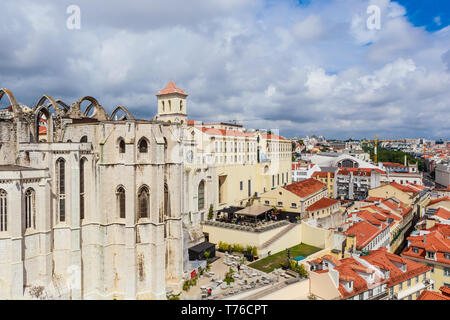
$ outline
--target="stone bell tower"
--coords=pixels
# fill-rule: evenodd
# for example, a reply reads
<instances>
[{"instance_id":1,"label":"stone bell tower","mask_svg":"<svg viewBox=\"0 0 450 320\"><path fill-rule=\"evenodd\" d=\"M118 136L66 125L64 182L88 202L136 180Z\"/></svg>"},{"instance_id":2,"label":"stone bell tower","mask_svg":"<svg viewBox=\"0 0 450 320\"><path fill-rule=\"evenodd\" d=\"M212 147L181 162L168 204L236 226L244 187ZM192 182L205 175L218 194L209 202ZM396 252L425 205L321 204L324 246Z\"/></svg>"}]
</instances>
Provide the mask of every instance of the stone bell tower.
<instances>
[{"instance_id":1,"label":"stone bell tower","mask_svg":"<svg viewBox=\"0 0 450 320\"><path fill-rule=\"evenodd\" d=\"M179 123L183 125L187 124L186 98L188 95L183 91L175 85L175 83L171 81L168 85L157 94L158 112L155 118L157 120L172 123Z\"/></svg>"}]
</instances>

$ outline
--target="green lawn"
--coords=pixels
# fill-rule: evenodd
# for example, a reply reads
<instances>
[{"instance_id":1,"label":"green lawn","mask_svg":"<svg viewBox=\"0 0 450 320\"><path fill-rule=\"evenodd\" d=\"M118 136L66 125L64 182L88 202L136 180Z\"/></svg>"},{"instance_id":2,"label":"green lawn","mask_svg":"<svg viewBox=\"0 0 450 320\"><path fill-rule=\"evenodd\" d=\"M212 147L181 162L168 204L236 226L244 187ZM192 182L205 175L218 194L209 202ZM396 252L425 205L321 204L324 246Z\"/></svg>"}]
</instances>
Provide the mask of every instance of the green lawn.
<instances>
[{"instance_id":1,"label":"green lawn","mask_svg":"<svg viewBox=\"0 0 450 320\"><path fill-rule=\"evenodd\" d=\"M248 265L251 267L262 271L267 273L271 272L275 269L281 267L281 264L286 264L286 260L287 256L286 254L286 250L273 254L270 256L259 260ZM291 258L298 256L302 256L306 258L308 256L323 249L316 247L301 243L301 244L295 246L290 248L290 254Z\"/></svg>"}]
</instances>

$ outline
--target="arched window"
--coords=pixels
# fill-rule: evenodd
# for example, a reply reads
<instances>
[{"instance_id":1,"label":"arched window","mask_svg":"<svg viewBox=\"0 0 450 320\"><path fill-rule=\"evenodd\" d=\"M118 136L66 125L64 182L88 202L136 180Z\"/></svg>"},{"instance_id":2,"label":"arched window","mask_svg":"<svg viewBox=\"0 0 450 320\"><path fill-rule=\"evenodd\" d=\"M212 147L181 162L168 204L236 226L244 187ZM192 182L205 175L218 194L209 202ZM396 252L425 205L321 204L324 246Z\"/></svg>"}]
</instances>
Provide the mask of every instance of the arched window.
<instances>
[{"instance_id":1,"label":"arched window","mask_svg":"<svg viewBox=\"0 0 450 320\"><path fill-rule=\"evenodd\" d=\"M1 189L0 190L0 231L7 231L7 194L5 190Z\"/></svg>"},{"instance_id":2,"label":"arched window","mask_svg":"<svg viewBox=\"0 0 450 320\"><path fill-rule=\"evenodd\" d=\"M349 159L346 159L342 161L342 165L341 166L343 167L352 168L354 167L354 163L353 161Z\"/></svg>"},{"instance_id":3,"label":"arched window","mask_svg":"<svg viewBox=\"0 0 450 320\"><path fill-rule=\"evenodd\" d=\"M64 222L65 220L65 160L61 158L59 159L58 159L56 163L57 179L57 193L58 205L59 222Z\"/></svg>"},{"instance_id":4,"label":"arched window","mask_svg":"<svg viewBox=\"0 0 450 320\"><path fill-rule=\"evenodd\" d=\"M168 160L168 145L167 140L164 136L163 140L164 138L164 161L167 162Z\"/></svg>"},{"instance_id":5,"label":"arched window","mask_svg":"<svg viewBox=\"0 0 450 320\"><path fill-rule=\"evenodd\" d=\"M86 158L82 158L80 161L80 219L84 219L85 215L85 168Z\"/></svg>"},{"instance_id":6,"label":"arched window","mask_svg":"<svg viewBox=\"0 0 450 320\"><path fill-rule=\"evenodd\" d=\"M124 188L120 186L117 190L116 193L117 206L119 213L119 218L125 218L126 216L126 206L125 208L126 203L125 194L125 190Z\"/></svg>"},{"instance_id":7,"label":"arched window","mask_svg":"<svg viewBox=\"0 0 450 320\"><path fill-rule=\"evenodd\" d=\"M180 111L182 111L183 106L183 102L181 99L180 101Z\"/></svg>"},{"instance_id":8,"label":"arched window","mask_svg":"<svg viewBox=\"0 0 450 320\"><path fill-rule=\"evenodd\" d=\"M120 139L119 142L119 153L125 153L125 141L122 139Z\"/></svg>"},{"instance_id":9,"label":"arched window","mask_svg":"<svg viewBox=\"0 0 450 320\"><path fill-rule=\"evenodd\" d=\"M142 153L147 153L148 151L148 144L146 140L147 139L142 138L139 142L138 144L139 152Z\"/></svg>"},{"instance_id":10,"label":"arched window","mask_svg":"<svg viewBox=\"0 0 450 320\"><path fill-rule=\"evenodd\" d=\"M150 196L148 188L144 186L139 189L138 194L138 218L148 218L149 216L149 202Z\"/></svg>"},{"instance_id":11,"label":"arched window","mask_svg":"<svg viewBox=\"0 0 450 320\"><path fill-rule=\"evenodd\" d=\"M163 217L160 216L160 223L164 222L164 218L170 217L170 202L169 191L168 186L166 181L164 184L164 216L165 217Z\"/></svg>"},{"instance_id":12,"label":"arched window","mask_svg":"<svg viewBox=\"0 0 450 320\"><path fill-rule=\"evenodd\" d=\"M204 180L202 180L199 185L198 190L198 210L204 209L205 205L204 196L205 196L204 192L205 190L205 184Z\"/></svg>"},{"instance_id":13,"label":"arched window","mask_svg":"<svg viewBox=\"0 0 450 320\"><path fill-rule=\"evenodd\" d=\"M30 188L26 190L25 195L25 228L27 229L31 228L35 228L35 194L34 189Z\"/></svg>"},{"instance_id":14,"label":"arched window","mask_svg":"<svg viewBox=\"0 0 450 320\"><path fill-rule=\"evenodd\" d=\"M88 141L88 140L87 136L83 136L80 140L80 143L87 143Z\"/></svg>"}]
</instances>

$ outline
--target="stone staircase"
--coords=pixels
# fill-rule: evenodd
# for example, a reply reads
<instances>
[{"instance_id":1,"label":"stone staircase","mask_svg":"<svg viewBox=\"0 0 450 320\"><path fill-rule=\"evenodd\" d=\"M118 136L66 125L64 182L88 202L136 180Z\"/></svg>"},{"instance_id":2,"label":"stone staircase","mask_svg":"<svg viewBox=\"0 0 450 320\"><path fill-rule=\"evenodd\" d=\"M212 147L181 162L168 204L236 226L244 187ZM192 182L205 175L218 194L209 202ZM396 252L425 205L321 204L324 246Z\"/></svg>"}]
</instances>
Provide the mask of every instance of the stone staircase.
<instances>
[{"instance_id":1,"label":"stone staircase","mask_svg":"<svg viewBox=\"0 0 450 320\"><path fill-rule=\"evenodd\" d=\"M297 224L295 223L290 223L287 227L282 230L271 238L262 244L261 248L265 248L267 247L279 239L285 234L297 226Z\"/></svg>"}]
</instances>

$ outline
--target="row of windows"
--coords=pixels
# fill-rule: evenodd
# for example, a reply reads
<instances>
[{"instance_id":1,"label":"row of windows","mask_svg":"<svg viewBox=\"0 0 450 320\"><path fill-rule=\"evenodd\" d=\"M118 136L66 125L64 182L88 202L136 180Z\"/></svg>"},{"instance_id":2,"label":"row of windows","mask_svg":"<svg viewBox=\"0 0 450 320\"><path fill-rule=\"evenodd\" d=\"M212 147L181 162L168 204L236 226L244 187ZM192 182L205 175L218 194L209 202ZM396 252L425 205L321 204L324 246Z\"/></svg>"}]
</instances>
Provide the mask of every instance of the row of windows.
<instances>
[{"instance_id":1,"label":"row of windows","mask_svg":"<svg viewBox=\"0 0 450 320\"><path fill-rule=\"evenodd\" d=\"M279 144L275 143L273 144L269 143L268 146L268 151L270 152L287 151L291 151L291 147L290 149L291 144Z\"/></svg>"},{"instance_id":2,"label":"row of windows","mask_svg":"<svg viewBox=\"0 0 450 320\"><path fill-rule=\"evenodd\" d=\"M57 189L58 209L59 222L63 222L66 220L65 185L65 160L61 158L56 161ZM146 185L139 188L138 195L138 218L149 217L149 210L150 206L149 204L150 196L149 189ZM80 219L84 219L85 215L85 168L84 170L87 159L83 158L80 161ZM122 186L116 189L117 206L120 218L125 218L125 190Z\"/></svg>"},{"instance_id":3,"label":"row of windows","mask_svg":"<svg viewBox=\"0 0 450 320\"><path fill-rule=\"evenodd\" d=\"M319 200L325 196L326 196L326 192L325 191L317 195L312 198L308 199L305 203L305 207L307 207L312 204Z\"/></svg>"},{"instance_id":4,"label":"row of windows","mask_svg":"<svg viewBox=\"0 0 450 320\"><path fill-rule=\"evenodd\" d=\"M232 142L234 141L229 142L225 141L226 142L219 141L215 141L215 152L227 152L228 149L231 152L240 152L244 152L245 144L244 142ZM247 148L246 152L252 152L256 151L256 147L255 143L246 143Z\"/></svg>"},{"instance_id":5,"label":"row of windows","mask_svg":"<svg viewBox=\"0 0 450 320\"><path fill-rule=\"evenodd\" d=\"M217 163L243 163L245 158L245 156L241 155L239 156L234 156L234 162L233 161L233 156L223 156L225 157L219 156L221 157L216 156L215 158L215 162ZM247 155L246 159L248 160L246 161L256 161L256 156L254 155ZM199 157L198 162L200 162L200 158Z\"/></svg>"},{"instance_id":6,"label":"row of windows","mask_svg":"<svg viewBox=\"0 0 450 320\"><path fill-rule=\"evenodd\" d=\"M289 173L287 172L285 173L281 173L281 182L284 186L284 184L289 182ZM272 187L275 187L275 175L272 175ZM277 184L279 187L280 183L280 174L277 174Z\"/></svg>"},{"instance_id":7,"label":"row of windows","mask_svg":"<svg viewBox=\"0 0 450 320\"><path fill-rule=\"evenodd\" d=\"M172 107L171 100L168 100L168 111L171 112L172 112ZM184 101L180 100L179 105L179 111L182 111L183 106L183 102ZM163 112L167 111L165 109L165 101L162 101L162 108Z\"/></svg>"},{"instance_id":8,"label":"row of windows","mask_svg":"<svg viewBox=\"0 0 450 320\"><path fill-rule=\"evenodd\" d=\"M138 143L138 147L139 153L148 153L148 143L146 139L145 138L141 138ZM119 138L119 153L125 153L125 141L121 138Z\"/></svg>"},{"instance_id":9,"label":"row of windows","mask_svg":"<svg viewBox=\"0 0 450 320\"><path fill-rule=\"evenodd\" d=\"M251 197L251 180L248 180L248 197ZM240 191L243 191L243 181L240 181Z\"/></svg>"},{"instance_id":10,"label":"row of windows","mask_svg":"<svg viewBox=\"0 0 450 320\"><path fill-rule=\"evenodd\" d=\"M388 229L386 228L373 240L364 248L367 250L371 250L375 248L379 242L387 236ZM387 244L383 244L382 247L388 244L386 243Z\"/></svg>"},{"instance_id":11,"label":"row of windows","mask_svg":"<svg viewBox=\"0 0 450 320\"><path fill-rule=\"evenodd\" d=\"M36 227L35 222L35 192L31 187L25 191L24 205L25 211L25 228L27 229ZM7 193L4 189L0 189L0 231L8 231L8 216Z\"/></svg>"},{"instance_id":12,"label":"row of windows","mask_svg":"<svg viewBox=\"0 0 450 320\"><path fill-rule=\"evenodd\" d=\"M59 223L66 221L65 172L65 160L61 158L56 161L57 180L57 198L58 202L57 206L58 218ZM35 228L35 218L36 214L35 203L35 192L32 188L28 188L25 193L24 203L25 213L25 228ZM149 207L150 195L148 186L142 186L138 192L138 218L149 217ZM0 189L0 231L7 231L8 221L8 217L7 194L5 190ZM84 157L80 162L80 219L84 219L85 207L85 194L84 171L84 167L87 160ZM117 204L120 218L125 218L125 188L119 187L116 192ZM204 180L199 184L199 195L198 199L199 209L204 208ZM165 208L166 214L168 209L168 194L167 185L165 185Z\"/></svg>"},{"instance_id":13,"label":"row of windows","mask_svg":"<svg viewBox=\"0 0 450 320\"><path fill-rule=\"evenodd\" d=\"M405 288L411 287L413 283L412 282L412 278L409 279L405 281L403 281L398 284L398 287L399 291L403 290L404 286L403 286L405 283ZM413 284L418 284L419 282L419 276L421 275L417 275L416 277L415 275L415 283ZM423 274L423 278L425 281L426 277L426 274ZM393 292L393 289L395 288L391 288L391 292Z\"/></svg>"}]
</instances>

